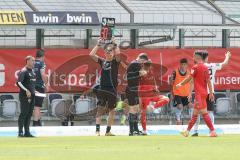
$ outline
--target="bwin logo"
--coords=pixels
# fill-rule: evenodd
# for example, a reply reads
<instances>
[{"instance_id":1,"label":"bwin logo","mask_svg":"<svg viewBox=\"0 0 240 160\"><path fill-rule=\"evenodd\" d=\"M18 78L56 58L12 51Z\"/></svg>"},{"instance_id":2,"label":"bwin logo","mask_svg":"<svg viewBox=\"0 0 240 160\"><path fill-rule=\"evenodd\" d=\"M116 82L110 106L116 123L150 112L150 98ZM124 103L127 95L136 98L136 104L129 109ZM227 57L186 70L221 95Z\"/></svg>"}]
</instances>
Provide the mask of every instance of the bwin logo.
<instances>
[{"instance_id":1,"label":"bwin logo","mask_svg":"<svg viewBox=\"0 0 240 160\"><path fill-rule=\"evenodd\" d=\"M35 14L33 14L33 19L34 23L58 23L59 21L59 20L58 16L52 16L52 14L48 14L47 16L39 16Z\"/></svg>"},{"instance_id":2,"label":"bwin logo","mask_svg":"<svg viewBox=\"0 0 240 160\"><path fill-rule=\"evenodd\" d=\"M67 14L67 23L92 23L92 17L90 16L86 16L84 13L79 16L72 16L69 14Z\"/></svg>"},{"instance_id":3,"label":"bwin logo","mask_svg":"<svg viewBox=\"0 0 240 160\"><path fill-rule=\"evenodd\" d=\"M0 64L0 86L3 86L5 83L5 70L4 72L5 68L5 65L4 64Z\"/></svg>"}]
</instances>

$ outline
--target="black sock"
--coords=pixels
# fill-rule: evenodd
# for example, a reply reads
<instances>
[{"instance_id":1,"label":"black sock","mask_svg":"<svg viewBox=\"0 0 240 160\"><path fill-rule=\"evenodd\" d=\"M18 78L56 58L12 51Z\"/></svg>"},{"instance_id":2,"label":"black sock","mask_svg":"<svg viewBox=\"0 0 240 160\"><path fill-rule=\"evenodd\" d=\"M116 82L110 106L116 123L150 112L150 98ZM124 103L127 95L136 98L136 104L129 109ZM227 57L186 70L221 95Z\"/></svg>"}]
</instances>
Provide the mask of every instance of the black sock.
<instances>
[{"instance_id":1,"label":"black sock","mask_svg":"<svg viewBox=\"0 0 240 160\"><path fill-rule=\"evenodd\" d=\"M18 133L21 134L23 134L23 129L21 128L20 127Z\"/></svg>"},{"instance_id":2,"label":"black sock","mask_svg":"<svg viewBox=\"0 0 240 160\"><path fill-rule=\"evenodd\" d=\"M33 121L33 126L38 126L38 121Z\"/></svg>"},{"instance_id":3,"label":"black sock","mask_svg":"<svg viewBox=\"0 0 240 160\"><path fill-rule=\"evenodd\" d=\"M100 124L96 124L96 132L100 132Z\"/></svg>"},{"instance_id":4,"label":"black sock","mask_svg":"<svg viewBox=\"0 0 240 160\"><path fill-rule=\"evenodd\" d=\"M134 114L134 131L139 132L138 125L138 114L136 114L138 113Z\"/></svg>"},{"instance_id":5,"label":"black sock","mask_svg":"<svg viewBox=\"0 0 240 160\"><path fill-rule=\"evenodd\" d=\"M42 126L40 118L37 122L38 124L38 126Z\"/></svg>"},{"instance_id":6,"label":"black sock","mask_svg":"<svg viewBox=\"0 0 240 160\"><path fill-rule=\"evenodd\" d=\"M106 133L109 133L111 129L111 126L107 126Z\"/></svg>"},{"instance_id":7,"label":"black sock","mask_svg":"<svg viewBox=\"0 0 240 160\"><path fill-rule=\"evenodd\" d=\"M134 131L134 114L130 113L129 114L129 127L130 133L133 133Z\"/></svg>"}]
</instances>

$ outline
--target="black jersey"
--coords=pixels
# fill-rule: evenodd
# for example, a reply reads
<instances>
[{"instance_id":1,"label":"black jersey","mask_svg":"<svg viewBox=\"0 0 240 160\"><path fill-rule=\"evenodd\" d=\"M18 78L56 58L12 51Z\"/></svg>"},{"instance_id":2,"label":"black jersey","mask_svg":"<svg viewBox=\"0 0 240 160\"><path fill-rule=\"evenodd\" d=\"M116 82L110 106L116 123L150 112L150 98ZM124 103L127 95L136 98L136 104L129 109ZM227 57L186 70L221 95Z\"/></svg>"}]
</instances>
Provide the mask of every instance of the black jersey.
<instances>
[{"instance_id":1,"label":"black jersey","mask_svg":"<svg viewBox=\"0 0 240 160\"><path fill-rule=\"evenodd\" d=\"M140 75L139 71L141 70L141 65L135 60L133 61L128 65L127 72L127 83L129 88L131 88L138 87L139 85Z\"/></svg>"},{"instance_id":2,"label":"black jersey","mask_svg":"<svg viewBox=\"0 0 240 160\"><path fill-rule=\"evenodd\" d=\"M120 62L119 62L115 59L114 59L111 61L106 61L105 59L99 58L98 57L98 62L100 65L102 70L101 71L100 86L105 87L112 87L116 88L118 84L118 70Z\"/></svg>"},{"instance_id":3,"label":"black jersey","mask_svg":"<svg viewBox=\"0 0 240 160\"><path fill-rule=\"evenodd\" d=\"M45 67L45 63L39 60L35 60L34 71L36 75L36 84L34 84L38 87L44 88L44 84L41 74L41 70L45 69L46 65Z\"/></svg>"},{"instance_id":4,"label":"black jersey","mask_svg":"<svg viewBox=\"0 0 240 160\"><path fill-rule=\"evenodd\" d=\"M24 87L30 91L33 96L35 93L35 89L36 75L33 70L34 69L30 69L26 67L25 67L20 71L17 82L21 82ZM20 90L20 94L25 95L26 95L26 91L24 90L20 87L19 86Z\"/></svg>"}]
</instances>

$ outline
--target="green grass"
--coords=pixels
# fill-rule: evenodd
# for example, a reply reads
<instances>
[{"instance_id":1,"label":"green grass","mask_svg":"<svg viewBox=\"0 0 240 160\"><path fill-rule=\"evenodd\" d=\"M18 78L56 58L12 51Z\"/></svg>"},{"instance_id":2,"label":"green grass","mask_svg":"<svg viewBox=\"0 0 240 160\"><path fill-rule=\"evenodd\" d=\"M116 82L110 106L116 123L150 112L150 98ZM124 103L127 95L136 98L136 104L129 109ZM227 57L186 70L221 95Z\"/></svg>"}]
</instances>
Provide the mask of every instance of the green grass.
<instances>
[{"instance_id":1,"label":"green grass","mask_svg":"<svg viewBox=\"0 0 240 160\"><path fill-rule=\"evenodd\" d=\"M186 138L179 136L156 136L134 137L123 136L109 137L56 137L26 138L10 138L0 137L0 160L76 160L121 160L163 160L240 160L240 135L225 135L215 138L204 137L192 138L193 137Z\"/></svg>"}]
</instances>

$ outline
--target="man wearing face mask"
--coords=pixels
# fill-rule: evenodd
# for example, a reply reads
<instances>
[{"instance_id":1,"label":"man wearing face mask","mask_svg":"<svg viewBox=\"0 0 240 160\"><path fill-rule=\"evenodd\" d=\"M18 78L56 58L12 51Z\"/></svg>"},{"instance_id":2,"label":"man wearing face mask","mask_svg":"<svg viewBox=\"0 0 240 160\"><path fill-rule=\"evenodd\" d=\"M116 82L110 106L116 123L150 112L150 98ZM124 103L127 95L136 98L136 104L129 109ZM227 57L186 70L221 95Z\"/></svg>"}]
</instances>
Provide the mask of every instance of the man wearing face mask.
<instances>
[{"instance_id":1,"label":"man wearing face mask","mask_svg":"<svg viewBox=\"0 0 240 160\"><path fill-rule=\"evenodd\" d=\"M32 114L33 112L35 96L35 86L36 76L33 70L34 64L35 59L31 56L27 56L25 59L26 61L26 65L20 72L18 77L17 84L20 89L19 96L21 112L19 116L18 123L19 130L18 135L18 137L33 137L35 136L31 135L29 128ZM24 127L25 132L23 135L23 128Z\"/></svg>"},{"instance_id":2,"label":"man wearing face mask","mask_svg":"<svg viewBox=\"0 0 240 160\"><path fill-rule=\"evenodd\" d=\"M98 108L96 118L96 135L100 137L100 131L101 117L104 113L108 112L109 116L108 117L107 127L106 131L105 136L113 136L115 135L110 132L112 125L114 121L115 114L115 110L117 99L118 74L118 70L120 62L120 51L114 39L112 39L112 43L104 46L104 54L105 58L102 58L97 55L96 54L100 47L101 47L100 41L99 39L98 43L93 49L90 53L91 58L96 62L99 63L100 67L101 67L100 86L97 93L98 101Z\"/></svg>"}]
</instances>

